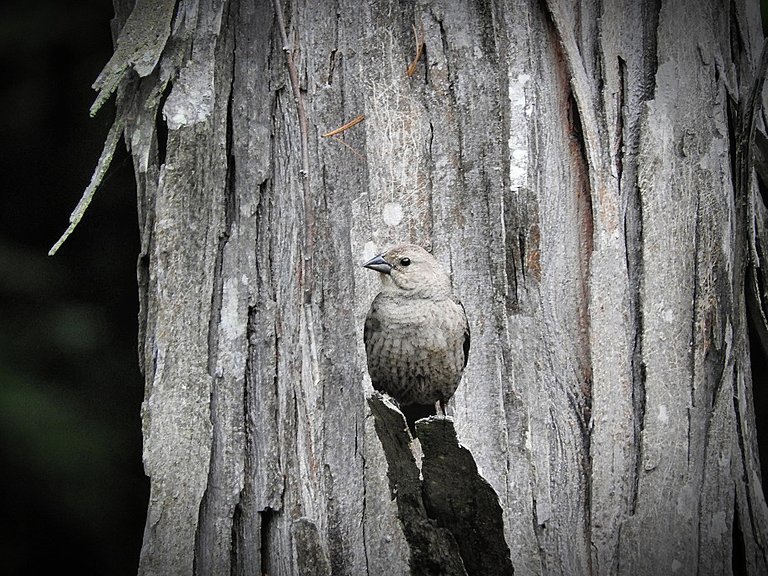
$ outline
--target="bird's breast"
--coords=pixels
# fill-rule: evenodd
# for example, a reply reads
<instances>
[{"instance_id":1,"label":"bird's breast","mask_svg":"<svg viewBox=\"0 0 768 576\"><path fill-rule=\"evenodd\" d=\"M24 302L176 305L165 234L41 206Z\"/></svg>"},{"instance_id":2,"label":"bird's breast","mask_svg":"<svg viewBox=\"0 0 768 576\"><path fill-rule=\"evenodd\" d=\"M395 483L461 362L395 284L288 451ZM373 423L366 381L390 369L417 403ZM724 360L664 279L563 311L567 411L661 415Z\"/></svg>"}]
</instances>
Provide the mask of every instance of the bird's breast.
<instances>
[{"instance_id":1,"label":"bird's breast","mask_svg":"<svg viewBox=\"0 0 768 576\"><path fill-rule=\"evenodd\" d=\"M463 368L463 342L466 320L460 306L451 300L396 299L384 297L376 297L366 321L366 350L368 357L369 371L375 388L386 391L403 403L433 401L450 397L458 384Z\"/></svg>"},{"instance_id":2,"label":"bird's breast","mask_svg":"<svg viewBox=\"0 0 768 576\"><path fill-rule=\"evenodd\" d=\"M418 338L420 347L437 347L444 346L447 335L459 329L463 323L463 313L458 305L450 300L435 302L427 300L404 300L400 302L383 303L375 308L377 313L375 316L382 330L386 330L392 337L411 338Z\"/></svg>"}]
</instances>

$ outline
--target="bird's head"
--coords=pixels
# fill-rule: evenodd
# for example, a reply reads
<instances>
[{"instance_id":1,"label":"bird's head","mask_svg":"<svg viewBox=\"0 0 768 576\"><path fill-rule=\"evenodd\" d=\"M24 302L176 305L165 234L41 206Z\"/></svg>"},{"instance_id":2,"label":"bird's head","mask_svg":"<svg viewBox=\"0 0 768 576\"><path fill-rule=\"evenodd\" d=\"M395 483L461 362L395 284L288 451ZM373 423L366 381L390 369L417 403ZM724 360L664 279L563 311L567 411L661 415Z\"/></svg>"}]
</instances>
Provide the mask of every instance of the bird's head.
<instances>
[{"instance_id":1,"label":"bird's head","mask_svg":"<svg viewBox=\"0 0 768 576\"><path fill-rule=\"evenodd\" d=\"M429 297L434 298L449 297L451 293L450 278L438 261L428 252L420 246L409 244L402 244L376 256L364 264L364 267L380 272L383 283L382 291L389 291L408 296L417 297Z\"/></svg>"}]
</instances>

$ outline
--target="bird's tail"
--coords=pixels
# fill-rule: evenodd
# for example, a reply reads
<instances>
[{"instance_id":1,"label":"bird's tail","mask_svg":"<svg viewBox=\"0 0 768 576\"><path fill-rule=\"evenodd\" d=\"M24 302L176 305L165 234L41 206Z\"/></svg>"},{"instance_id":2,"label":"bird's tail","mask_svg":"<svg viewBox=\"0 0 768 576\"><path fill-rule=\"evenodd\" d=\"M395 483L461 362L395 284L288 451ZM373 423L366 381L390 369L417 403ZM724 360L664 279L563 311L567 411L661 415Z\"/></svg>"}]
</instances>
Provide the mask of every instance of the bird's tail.
<instances>
[{"instance_id":1,"label":"bird's tail","mask_svg":"<svg viewBox=\"0 0 768 576\"><path fill-rule=\"evenodd\" d=\"M408 404L410 405L400 406L401 410L405 417L412 436L416 438L415 422L420 419L436 415L436 408L434 404Z\"/></svg>"}]
</instances>

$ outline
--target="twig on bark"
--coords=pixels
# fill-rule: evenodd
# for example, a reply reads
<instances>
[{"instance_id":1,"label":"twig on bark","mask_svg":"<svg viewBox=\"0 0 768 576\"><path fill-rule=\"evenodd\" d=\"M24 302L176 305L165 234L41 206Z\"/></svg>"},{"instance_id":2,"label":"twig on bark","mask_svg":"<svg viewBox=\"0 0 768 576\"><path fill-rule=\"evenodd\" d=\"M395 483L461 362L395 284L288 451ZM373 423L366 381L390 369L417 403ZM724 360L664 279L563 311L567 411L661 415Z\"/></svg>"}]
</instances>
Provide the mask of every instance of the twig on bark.
<instances>
[{"instance_id":1,"label":"twig on bark","mask_svg":"<svg viewBox=\"0 0 768 576\"><path fill-rule=\"evenodd\" d=\"M338 128L321 135L325 138L335 136L351 128L361 122L365 119L365 115L361 114Z\"/></svg>"},{"instance_id":2,"label":"twig on bark","mask_svg":"<svg viewBox=\"0 0 768 576\"><path fill-rule=\"evenodd\" d=\"M300 174L303 189L304 211L304 233L303 260L304 264L302 277L305 303L311 302L313 288L312 253L315 237L315 226L314 209L310 192L308 142L308 120L304 100L301 92L299 78L295 60L296 49L289 41L284 19L282 4L280 0L273 0L279 31L285 53L290 82L296 106L299 123L302 166Z\"/></svg>"},{"instance_id":3,"label":"twig on bark","mask_svg":"<svg viewBox=\"0 0 768 576\"><path fill-rule=\"evenodd\" d=\"M413 76L415 72L420 58L423 53L424 45L424 38L423 25L420 25L418 32L414 24L413 28L416 46L416 52L413 59L407 68L406 74L409 78Z\"/></svg>"},{"instance_id":4,"label":"twig on bark","mask_svg":"<svg viewBox=\"0 0 768 576\"><path fill-rule=\"evenodd\" d=\"M349 149L352 153L360 159L365 161L365 157L357 150L352 146L348 144L342 139L338 137L338 135L360 123L365 119L365 115L361 114L351 120L338 128L321 135L324 138L330 138L338 142Z\"/></svg>"}]
</instances>

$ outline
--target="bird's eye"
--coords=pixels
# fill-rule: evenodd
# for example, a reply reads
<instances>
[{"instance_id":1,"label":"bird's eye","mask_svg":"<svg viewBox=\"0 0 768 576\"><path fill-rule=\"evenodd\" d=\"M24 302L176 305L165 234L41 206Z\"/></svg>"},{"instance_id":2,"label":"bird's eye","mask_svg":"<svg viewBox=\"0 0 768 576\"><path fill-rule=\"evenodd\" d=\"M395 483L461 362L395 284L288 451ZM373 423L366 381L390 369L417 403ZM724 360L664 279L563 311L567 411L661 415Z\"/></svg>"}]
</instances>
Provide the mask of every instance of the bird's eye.
<instances>
[{"instance_id":1,"label":"bird's eye","mask_svg":"<svg viewBox=\"0 0 768 576\"><path fill-rule=\"evenodd\" d=\"M411 260L409 258L405 257L400 259L400 264L405 267L410 265L411 264Z\"/></svg>"}]
</instances>

